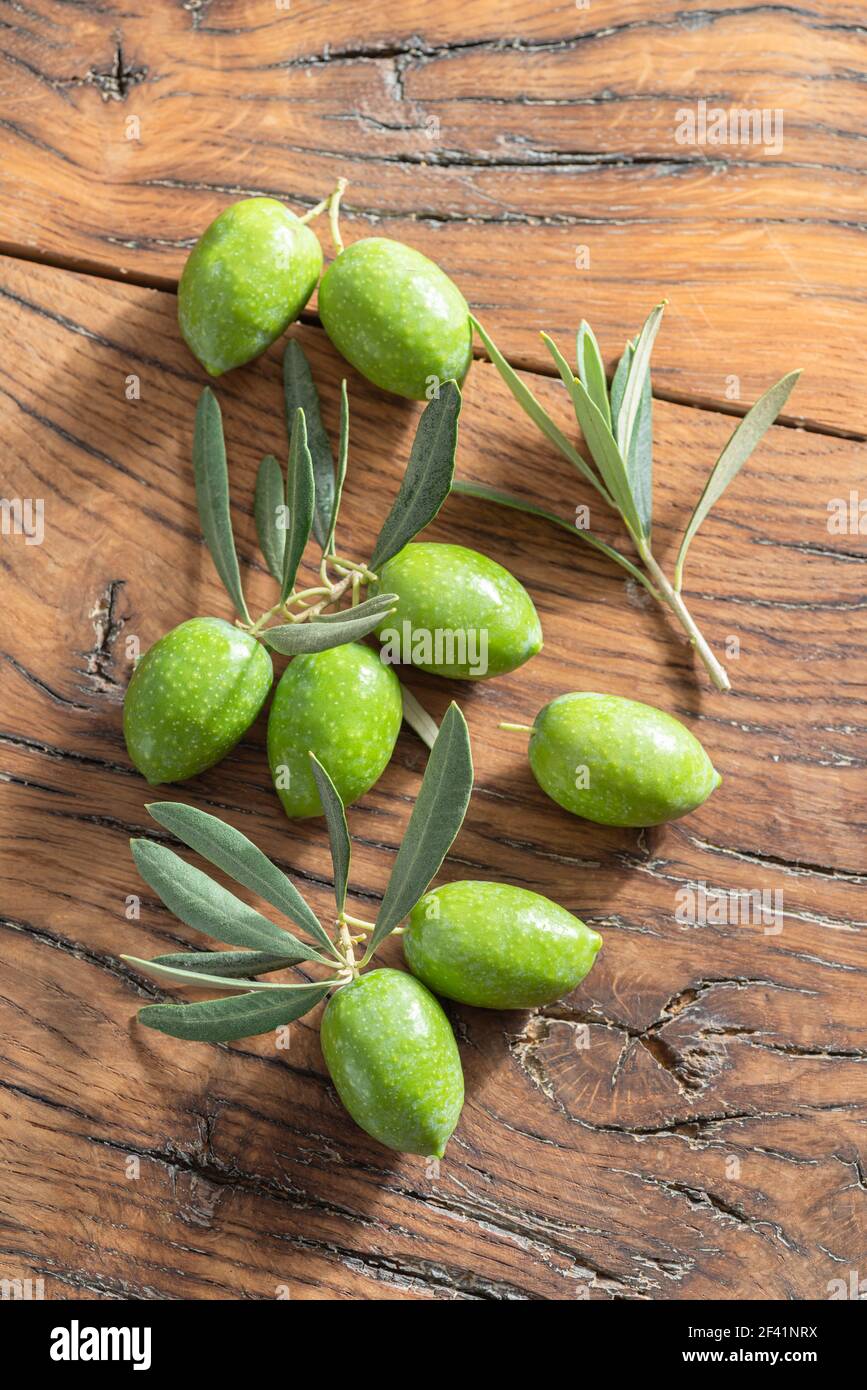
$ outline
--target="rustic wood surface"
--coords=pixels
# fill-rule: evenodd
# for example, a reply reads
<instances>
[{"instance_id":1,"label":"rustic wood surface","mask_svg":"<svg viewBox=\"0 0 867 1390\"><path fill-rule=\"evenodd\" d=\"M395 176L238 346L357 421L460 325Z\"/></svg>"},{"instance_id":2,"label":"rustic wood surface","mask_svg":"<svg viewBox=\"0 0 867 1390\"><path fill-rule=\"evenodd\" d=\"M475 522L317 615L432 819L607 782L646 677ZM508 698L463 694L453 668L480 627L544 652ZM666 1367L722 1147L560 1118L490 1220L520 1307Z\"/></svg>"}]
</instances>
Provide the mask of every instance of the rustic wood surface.
<instances>
[{"instance_id":1,"label":"rustic wood surface","mask_svg":"<svg viewBox=\"0 0 867 1390\"><path fill-rule=\"evenodd\" d=\"M409 240L442 261L513 356L538 369L551 367L537 330L571 335L581 314L594 325L611 361L653 302L669 294L671 323L656 352L656 390L722 401L733 388L749 401L792 366L810 366L792 410L829 426L863 433L864 354L851 351L861 331L867 251L864 223L867 35L861 6L841 0L802 7L750 3L715 9L702 0L594 0L584 9L567 0L479 0L451 3L294 0L285 14L270 0L154 0L137 16L118 0L1 2L0 247L150 283L173 283L194 238L220 209L242 194L270 193L310 207L343 175L351 180L345 206L348 239L379 232ZM782 149L679 144L677 112L703 99L713 106L783 111Z\"/></svg>"},{"instance_id":2,"label":"rustic wood surface","mask_svg":"<svg viewBox=\"0 0 867 1390\"><path fill-rule=\"evenodd\" d=\"M636 3L335 6L239 3L156 4L139 20L115 4L3 3L0 204L0 393L4 495L45 499L45 543L1 536L0 778L4 875L0 908L0 1278L43 1278L48 1298L607 1299L818 1298L865 1262L865 757L865 537L828 534L827 501L863 484L863 250L864 30L855 4L708 10ZM437 717L457 697L469 719L478 777L469 815L441 878L492 876L558 899L604 932L605 948L587 983L557 1007L513 1015L452 1007L467 1079L467 1106L440 1170L369 1141L342 1112L320 1057L317 1012L293 1026L288 1052L267 1036L225 1046L189 1046L138 1027L135 1010L168 993L118 960L198 943L141 885L127 850L130 834L161 834L143 808L154 796L128 762L120 727L131 637L145 647L184 617L229 609L197 530L190 462L193 409L205 377L178 339L171 288L191 238L241 190L277 191L312 203L340 171L352 177L348 240L377 225L424 248L449 268L565 426L563 390L540 371L536 328L570 332L584 313L596 324L608 359L661 292L673 301L660 349L656 413L658 551L667 559L732 421L725 377L739 374L744 403L792 364L808 368L789 409L692 544L687 598L716 648L737 637L733 694L713 693L676 629L602 558L566 534L465 498L452 498L429 534L485 549L525 581L542 615L546 647L523 671L472 688L413 673L407 683ZM529 719L555 693L584 687L637 696L686 718L725 777L709 803L683 821L648 833L595 827L564 814L536 788L522 746L497 721ZM328 912L331 869L322 824L287 822L269 785L262 719L220 768L161 793L225 815L292 872L318 912ZM565 518L589 498L585 485L517 413L492 367L478 361L466 383L458 474L538 495ZM220 382L237 525L250 605L274 601L254 540L251 488L261 453L284 450L278 350ZM402 474L417 413L349 373L354 440L341 529L347 552L365 555ZM424 766L425 748L406 730L382 781L352 811L354 908L376 910ZM785 152L686 151L672 142L674 109L697 98L786 108ZM676 920L679 891L695 886L782 893L782 929ZM311 316L295 332L310 356L333 430L342 363ZM592 245L590 271L574 271L575 242ZM615 541L614 521L593 509L593 529ZM424 121L439 114L442 134L427 147ZM128 114L142 119L140 142L123 137ZM127 895L141 894L141 920L126 919Z\"/></svg>"}]
</instances>

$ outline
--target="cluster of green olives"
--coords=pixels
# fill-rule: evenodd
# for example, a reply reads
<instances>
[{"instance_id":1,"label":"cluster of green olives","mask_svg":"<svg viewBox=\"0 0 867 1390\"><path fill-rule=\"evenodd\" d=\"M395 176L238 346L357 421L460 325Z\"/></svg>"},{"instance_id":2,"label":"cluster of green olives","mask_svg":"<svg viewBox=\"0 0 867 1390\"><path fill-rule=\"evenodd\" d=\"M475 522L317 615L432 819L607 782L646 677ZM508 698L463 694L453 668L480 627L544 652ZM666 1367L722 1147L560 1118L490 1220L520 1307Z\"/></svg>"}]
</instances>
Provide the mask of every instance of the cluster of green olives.
<instances>
[{"instance_id":1,"label":"cluster of green olives","mask_svg":"<svg viewBox=\"0 0 867 1390\"><path fill-rule=\"evenodd\" d=\"M262 460L255 513L263 554L281 587L279 603L254 622L243 599L228 510L228 484L219 408L209 391L200 402L194 455L202 529L239 618L195 617L164 635L140 660L127 687L123 729L131 759L151 784L181 782L217 764L259 716L273 687L272 649L292 657L273 691L266 747L274 785L288 817L326 816L334 863L339 935L331 939L288 880L238 831L191 808L163 802L150 809L157 820L192 848L277 906L314 938L315 947L287 935L165 848L134 841L133 851L144 878L185 922L245 951L176 954L146 964L171 981L245 992L202 1004L153 1006L142 1012L142 1022L178 1037L218 1042L266 1030L329 997L321 1026L322 1050L332 1079L350 1115L374 1138L396 1150L441 1157L461 1111L465 1087L454 1033L437 997L491 1010L539 1008L560 999L584 981L603 942L598 933L560 905L518 886L471 880L429 887L462 822L473 781L468 736L461 712L452 705L434 742L425 780L380 911L387 925L362 924L344 914L349 848L344 809L370 790L386 769L409 705L394 667L402 662L447 679L476 681L516 670L542 649L542 628L530 595L508 570L473 549L415 539L446 498L452 484L461 383L472 360L472 331L466 300L439 267L408 246L383 238L365 239L344 250L335 227L341 185L327 204L339 252L321 280L323 252L309 225L272 198L245 199L224 211L192 250L179 286L179 320L186 343L214 377L251 360L277 339L304 308L318 282L321 322L335 346L370 382L405 397L428 400L400 493L366 565L339 557L334 542L349 415L341 416L342 468L321 495L316 489L333 468L307 364L296 343L287 348L286 381L302 382L300 399L286 392L290 431L288 480L274 459ZM571 692L548 702L531 725L501 725L528 733L531 772L548 796L574 815L606 826L649 827L686 815L708 797L721 780L701 744L677 718L637 701L593 692ZM310 960L331 968L333 979L292 986L262 983L259 974ZM406 970L363 969L381 938L400 922ZM299 592L294 578L312 527L321 545L320 586ZM352 923L373 933L360 968L353 953ZM288 532L273 525L274 504L291 512ZM329 612L348 594L353 607Z\"/></svg>"},{"instance_id":2,"label":"cluster of green olives","mask_svg":"<svg viewBox=\"0 0 867 1390\"><path fill-rule=\"evenodd\" d=\"M394 667L405 663L453 679L478 680L516 669L542 648L541 623L528 592L504 567L471 548L413 539L448 496L453 476L460 402L457 387L450 384L423 411L403 484L371 558L377 571L334 554L334 526L325 525L319 585L300 592L284 572L288 543L286 530L275 529L257 491L256 513L263 553L282 590L271 616L289 623L250 620L240 583L228 507L228 477L219 406L207 390L197 413L194 449L200 519L216 565L240 616L235 624L214 616L190 618L160 638L140 659L130 680L124 704L124 731L130 758L152 785L188 780L214 766L230 752L260 714L275 682L271 649L294 656L277 683L268 717L267 748L273 782L286 814L293 819L322 815L321 798L309 767L310 751L328 767L344 804L351 805L377 782L392 757L404 713L404 693ZM308 364L296 342L287 349L287 380L305 374L307 414L318 420L309 437L328 445ZM279 513L295 490L273 458L262 463L276 489L271 499ZM312 470L312 456L300 444L295 421L289 471ZM318 492L312 480L308 529L293 551L297 559L314 529ZM349 592L358 600L363 586L368 599L328 613ZM367 633L380 637L380 652L356 639ZM221 527L213 527L215 497L225 509ZM334 516L340 496L330 502Z\"/></svg>"},{"instance_id":3,"label":"cluster of green olives","mask_svg":"<svg viewBox=\"0 0 867 1390\"><path fill-rule=\"evenodd\" d=\"M189 255L179 284L178 311L181 331L189 349L214 377L257 358L298 318L319 283L319 313L324 329L338 350L360 373L380 388L410 399L427 400L438 382L464 380L472 359L472 333L468 305L456 286L440 267L410 246L384 237L362 239L344 250L333 218L338 253L320 281L324 257L319 240L309 225L276 199L256 196L230 205L210 224ZM328 201L336 211L344 181Z\"/></svg>"}]
</instances>

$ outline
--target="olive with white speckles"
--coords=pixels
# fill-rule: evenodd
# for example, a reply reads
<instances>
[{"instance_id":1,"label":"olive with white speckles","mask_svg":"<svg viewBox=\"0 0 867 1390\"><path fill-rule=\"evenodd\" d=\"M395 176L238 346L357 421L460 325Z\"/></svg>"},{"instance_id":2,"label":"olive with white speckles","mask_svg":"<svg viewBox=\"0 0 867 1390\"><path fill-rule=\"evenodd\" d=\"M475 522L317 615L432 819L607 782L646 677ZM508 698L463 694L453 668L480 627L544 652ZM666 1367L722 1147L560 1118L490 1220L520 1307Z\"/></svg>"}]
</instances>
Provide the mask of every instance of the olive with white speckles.
<instances>
[{"instance_id":1,"label":"olive with white speckles","mask_svg":"<svg viewBox=\"0 0 867 1390\"><path fill-rule=\"evenodd\" d=\"M558 697L542 709L535 720L529 744L529 758L534 775L544 791L568 811L600 824L629 827L646 827L677 819L701 805L722 781L701 743L678 719L654 707L618 696L576 691Z\"/></svg>"},{"instance_id":2,"label":"olive with white speckles","mask_svg":"<svg viewBox=\"0 0 867 1390\"><path fill-rule=\"evenodd\" d=\"M354 642L323 651L294 657L279 681L270 710L268 729L268 756L274 783L286 813L296 819L324 814L308 754L312 751L328 771L346 806L359 798L380 778L392 755L402 720L401 688L394 671L382 664L374 650Z\"/></svg>"},{"instance_id":3,"label":"olive with white speckles","mask_svg":"<svg viewBox=\"0 0 867 1390\"><path fill-rule=\"evenodd\" d=\"M418 542L409 544L381 567L377 583L371 586L371 594L381 591L397 594L396 611L378 627L384 661L409 663L434 674L458 679L480 679L508 673L525 663L542 648L542 632L538 614L526 590L506 569L479 552L454 544Z\"/></svg>"},{"instance_id":4,"label":"olive with white speckles","mask_svg":"<svg viewBox=\"0 0 867 1390\"><path fill-rule=\"evenodd\" d=\"M412 972L437 994L469 1005L498 1009L526 1009L550 1004L571 992L588 975L603 941L600 935L565 909L541 895L513 885L481 881L461 881L444 885L426 894L412 910L402 939L405 958Z\"/></svg>"},{"instance_id":5,"label":"olive with white speckles","mask_svg":"<svg viewBox=\"0 0 867 1390\"><path fill-rule=\"evenodd\" d=\"M197 775L220 761L235 745L257 717L271 688L274 673L270 655L256 639L220 618L202 617L185 621L158 640L139 661L128 687L124 704L124 735L131 760L152 785L175 782Z\"/></svg>"},{"instance_id":6,"label":"olive with white speckles","mask_svg":"<svg viewBox=\"0 0 867 1390\"><path fill-rule=\"evenodd\" d=\"M248 362L266 350L300 314L314 290L323 265L322 249L315 233L277 199L258 197L239 201L223 211L207 228L187 258L178 289L178 313L181 332L190 349L213 377Z\"/></svg>"},{"instance_id":7,"label":"olive with white speckles","mask_svg":"<svg viewBox=\"0 0 867 1390\"><path fill-rule=\"evenodd\" d=\"M426 399L435 385L453 379L461 383L472 361L472 334L467 303L459 290L439 266L415 249L389 238L368 238L355 243L343 251L326 270L319 289L319 313L326 332L339 351L362 375L383 389L411 399Z\"/></svg>"},{"instance_id":8,"label":"olive with white speckles","mask_svg":"<svg viewBox=\"0 0 867 1390\"><path fill-rule=\"evenodd\" d=\"M321 1024L321 1046L327 1066L343 1105L358 1125L375 1139L394 1150L440 1158L459 1119L465 1093L460 1056L448 1018L433 995L414 976L393 969L378 969L362 975L339 990L330 1001Z\"/></svg>"}]
</instances>

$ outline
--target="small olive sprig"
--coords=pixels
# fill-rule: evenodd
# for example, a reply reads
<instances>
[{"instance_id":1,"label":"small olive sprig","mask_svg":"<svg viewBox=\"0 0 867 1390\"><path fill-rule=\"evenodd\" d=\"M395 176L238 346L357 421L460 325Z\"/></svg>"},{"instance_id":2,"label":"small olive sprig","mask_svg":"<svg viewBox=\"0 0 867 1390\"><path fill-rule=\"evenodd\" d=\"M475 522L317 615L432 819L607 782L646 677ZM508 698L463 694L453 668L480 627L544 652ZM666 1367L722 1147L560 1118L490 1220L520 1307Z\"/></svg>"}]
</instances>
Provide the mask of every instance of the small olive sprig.
<instances>
[{"instance_id":1,"label":"small olive sprig","mask_svg":"<svg viewBox=\"0 0 867 1390\"><path fill-rule=\"evenodd\" d=\"M470 318L497 370L521 407L614 511L618 511L637 552L639 565L587 531L541 508L485 485L462 481L455 482L453 491L489 500L554 522L617 562L659 602L672 610L719 691L731 689L729 676L700 631L681 594L684 559L695 532L782 409L801 372L791 371L769 389L741 420L717 460L684 532L671 581L651 551L652 485L652 397L650 367L652 350L667 300L653 309L637 338L627 343L609 389L598 343L588 323L582 320L577 337L577 377L550 336L542 334L568 393L595 468L591 467L557 426L475 318Z\"/></svg>"},{"instance_id":2,"label":"small olive sprig","mask_svg":"<svg viewBox=\"0 0 867 1390\"><path fill-rule=\"evenodd\" d=\"M228 997L187 1004L160 1004L143 1007L138 1016L142 1024L181 1039L221 1043L265 1032L301 1017L332 992L351 982L366 968L379 945L408 916L435 876L462 825L474 782L468 727L458 705L450 704L432 748L413 810L374 923L347 914L346 903L351 860L351 845L344 805L326 769L311 752L311 763L324 808L330 839L336 908L333 932L327 931L290 879L248 838L221 819L179 802L158 802L147 807L155 821L213 865L276 908L310 939L306 941L271 921L171 849L145 837L131 840L132 854L141 875L165 905L187 925L241 950L175 952L149 961L123 955L128 964L171 983L230 993ZM285 985L257 977L303 962L314 963L330 971L328 979ZM370 935L361 960L356 957L355 946Z\"/></svg>"},{"instance_id":3,"label":"small olive sprig","mask_svg":"<svg viewBox=\"0 0 867 1390\"><path fill-rule=\"evenodd\" d=\"M369 562L362 563L336 553L336 529L347 468L349 445L349 406L345 379L341 388L340 433L336 465L322 419L318 394L304 352L295 340L288 341L283 360L283 381L289 444L286 476L274 455L263 457L257 475L254 512L259 543L269 569L281 587L278 601L254 620L243 593L231 519L226 452L220 406L211 388L204 388L197 406L193 453L197 501L203 533L217 570L238 614L237 625L276 651L288 655L323 650L365 637L392 611L397 596L383 593L362 601L361 588L377 578L376 572L434 518L450 491L454 473L461 395L455 381L443 382L420 416L407 467L397 497L383 524ZM296 582L300 562L312 533L321 549L318 585L298 590ZM348 592L351 606L331 613Z\"/></svg>"}]
</instances>

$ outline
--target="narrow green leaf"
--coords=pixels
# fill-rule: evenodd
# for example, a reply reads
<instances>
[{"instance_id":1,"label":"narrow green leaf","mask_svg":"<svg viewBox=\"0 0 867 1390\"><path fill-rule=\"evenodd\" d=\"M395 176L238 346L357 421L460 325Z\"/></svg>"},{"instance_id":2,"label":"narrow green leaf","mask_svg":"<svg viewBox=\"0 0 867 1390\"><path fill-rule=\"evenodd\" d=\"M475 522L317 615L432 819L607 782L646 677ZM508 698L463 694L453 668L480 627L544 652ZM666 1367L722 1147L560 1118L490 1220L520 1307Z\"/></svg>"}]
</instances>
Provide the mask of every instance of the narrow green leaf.
<instances>
[{"instance_id":1,"label":"narrow green leaf","mask_svg":"<svg viewBox=\"0 0 867 1390\"><path fill-rule=\"evenodd\" d=\"M138 1019L145 1026L181 1039L203 1042L227 1042L266 1032L295 1020L311 1010L331 988L330 983L324 982L265 993L259 992L187 1004L161 1004L148 1006L139 1011Z\"/></svg>"},{"instance_id":2,"label":"narrow green leaf","mask_svg":"<svg viewBox=\"0 0 867 1390\"><path fill-rule=\"evenodd\" d=\"M614 503L600 479L543 408L540 403L514 370L478 321L471 314L470 319L500 375L519 404L547 438L552 442L613 508Z\"/></svg>"},{"instance_id":3,"label":"narrow green leaf","mask_svg":"<svg viewBox=\"0 0 867 1390\"><path fill-rule=\"evenodd\" d=\"M440 388L439 395L430 401L421 415L414 439L408 464L397 497L379 533L369 567L375 571L393 557L421 531L436 515L449 493L454 472L461 399L460 391L454 381L447 381Z\"/></svg>"},{"instance_id":4,"label":"narrow green leaf","mask_svg":"<svg viewBox=\"0 0 867 1390\"><path fill-rule=\"evenodd\" d=\"M204 989L213 989L235 991L272 991L295 987L273 982L205 973L165 964L159 959L149 960L123 955L121 959L154 976L172 983Z\"/></svg>"},{"instance_id":5,"label":"narrow green leaf","mask_svg":"<svg viewBox=\"0 0 867 1390\"><path fill-rule=\"evenodd\" d=\"M259 544L271 575L282 584L286 531L283 521L286 506L285 485L281 466L273 455L266 455L261 461L256 480L254 513Z\"/></svg>"},{"instance_id":6,"label":"narrow green leaf","mask_svg":"<svg viewBox=\"0 0 867 1390\"><path fill-rule=\"evenodd\" d=\"M332 518L335 514L335 488L334 465L331 446L323 425L319 398L305 354L296 339L288 339L283 361L283 377L287 430L291 434L298 408L303 409L307 428L307 441L311 456L315 485L315 512L313 527L317 543L325 550Z\"/></svg>"},{"instance_id":7,"label":"narrow green leaf","mask_svg":"<svg viewBox=\"0 0 867 1390\"><path fill-rule=\"evenodd\" d=\"M317 616L315 620L316 624L330 624L365 618L369 615L377 614L381 618L386 611L393 608L397 602L397 595L389 593L376 595L361 602L351 608L340 609L330 613L323 613Z\"/></svg>"},{"instance_id":8,"label":"narrow green leaf","mask_svg":"<svg viewBox=\"0 0 867 1390\"><path fill-rule=\"evenodd\" d=\"M294 884L264 853L236 828L214 816L182 803L159 802L149 804L147 808L153 819L208 861L276 908L334 955L334 946L329 936ZM282 933L280 950L291 946L292 939L288 933Z\"/></svg>"},{"instance_id":9,"label":"narrow green leaf","mask_svg":"<svg viewBox=\"0 0 867 1390\"><path fill-rule=\"evenodd\" d=\"M351 844L343 802L328 772L311 750L310 753L311 767L322 804L328 830L334 874L334 889L338 915L344 912L351 858Z\"/></svg>"},{"instance_id":10,"label":"narrow green leaf","mask_svg":"<svg viewBox=\"0 0 867 1390\"><path fill-rule=\"evenodd\" d=\"M326 963L320 953L279 927L169 848L144 839L132 839L131 846L133 857L143 878L175 915L190 926L216 939L247 948L283 953L287 946L296 951L304 950L308 959Z\"/></svg>"},{"instance_id":11,"label":"narrow green leaf","mask_svg":"<svg viewBox=\"0 0 867 1390\"><path fill-rule=\"evenodd\" d=\"M328 621L311 621L286 624L262 630L259 637L274 650L287 655L322 651L358 640L374 630L394 609L368 611L360 617L354 618L352 609L344 609L340 614L330 615Z\"/></svg>"},{"instance_id":12,"label":"narrow green leaf","mask_svg":"<svg viewBox=\"0 0 867 1390\"><path fill-rule=\"evenodd\" d=\"M628 459L642 395L645 389L645 381L650 375L650 361L653 347L667 302L662 300L650 313L644 324L634 347L622 400L615 422L615 434L622 457Z\"/></svg>"},{"instance_id":13,"label":"narrow green leaf","mask_svg":"<svg viewBox=\"0 0 867 1390\"><path fill-rule=\"evenodd\" d=\"M326 543L323 548L324 554L333 554L335 550L334 539L348 463L349 429L349 409L346 379L342 380L341 386L340 431L337 472L331 516Z\"/></svg>"},{"instance_id":14,"label":"narrow green leaf","mask_svg":"<svg viewBox=\"0 0 867 1390\"><path fill-rule=\"evenodd\" d=\"M640 532L640 521L629 486L625 465L610 429L598 408L591 399L583 382L575 377L558 347L548 335L543 333L542 337L549 349L572 400L577 420L594 461L617 510L633 531Z\"/></svg>"},{"instance_id":15,"label":"narrow green leaf","mask_svg":"<svg viewBox=\"0 0 867 1390\"><path fill-rule=\"evenodd\" d=\"M611 416L613 421L616 421L619 415L623 396L635 347L635 342L627 342L619 362L612 381L610 396Z\"/></svg>"},{"instance_id":16,"label":"narrow green leaf","mask_svg":"<svg viewBox=\"0 0 867 1390\"><path fill-rule=\"evenodd\" d=\"M645 377L627 460L627 474L644 535L649 538L652 529L653 475L653 404L651 379L649 371Z\"/></svg>"},{"instance_id":17,"label":"narrow green leaf","mask_svg":"<svg viewBox=\"0 0 867 1390\"><path fill-rule=\"evenodd\" d=\"M655 590L645 574L623 554L585 530L542 508L483 484L456 480L451 490L455 493L476 497L544 519L556 525L605 555L630 573L632 577L641 583L656 597Z\"/></svg>"},{"instance_id":18,"label":"narrow green leaf","mask_svg":"<svg viewBox=\"0 0 867 1390\"><path fill-rule=\"evenodd\" d=\"M227 464L220 406L212 390L205 387L199 398L196 414L193 450L193 463L197 505L203 535L221 580L241 619L249 624L251 620L243 593L231 521Z\"/></svg>"},{"instance_id":19,"label":"narrow green leaf","mask_svg":"<svg viewBox=\"0 0 867 1390\"><path fill-rule=\"evenodd\" d=\"M577 336L577 360L578 374L609 428L611 428L611 415L605 369L598 343L589 324L582 319Z\"/></svg>"},{"instance_id":20,"label":"narrow green leaf","mask_svg":"<svg viewBox=\"0 0 867 1390\"><path fill-rule=\"evenodd\" d=\"M684 562L691 540L713 506L746 461L784 406L800 375L800 369L786 374L757 401L735 429L716 462L685 531L680 547L675 568L675 587L680 590Z\"/></svg>"},{"instance_id":21,"label":"narrow green leaf","mask_svg":"<svg viewBox=\"0 0 867 1390\"><path fill-rule=\"evenodd\" d=\"M269 952L241 950L217 951L196 951L169 953L156 958L150 963L182 970L190 973L214 975L224 977L251 977L290 967L306 959L306 955L287 948L286 952L278 955Z\"/></svg>"},{"instance_id":22,"label":"narrow green leaf","mask_svg":"<svg viewBox=\"0 0 867 1390\"><path fill-rule=\"evenodd\" d=\"M652 486L653 470L652 447L652 394L651 379L649 371L645 376L639 407L627 461L627 475L645 536L650 537L652 524ZM611 409L614 420L618 417L634 351L634 343L627 343L613 380L611 391Z\"/></svg>"},{"instance_id":23,"label":"narrow green leaf","mask_svg":"<svg viewBox=\"0 0 867 1390\"><path fill-rule=\"evenodd\" d=\"M288 523L286 534L281 597L285 602L292 590L303 553L310 536L315 504L315 486L311 455L308 447L304 412L299 407L293 424L289 452L287 485Z\"/></svg>"},{"instance_id":24,"label":"narrow green leaf","mask_svg":"<svg viewBox=\"0 0 867 1390\"><path fill-rule=\"evenodd\" d=\"M473 768L468 728L459 707L453 702L446 713L430 755L420 789L381 904L365 958L369 960L380 943L414 907L439 869L463 822L473 785Z\"/></svg>"}]
</instances>

